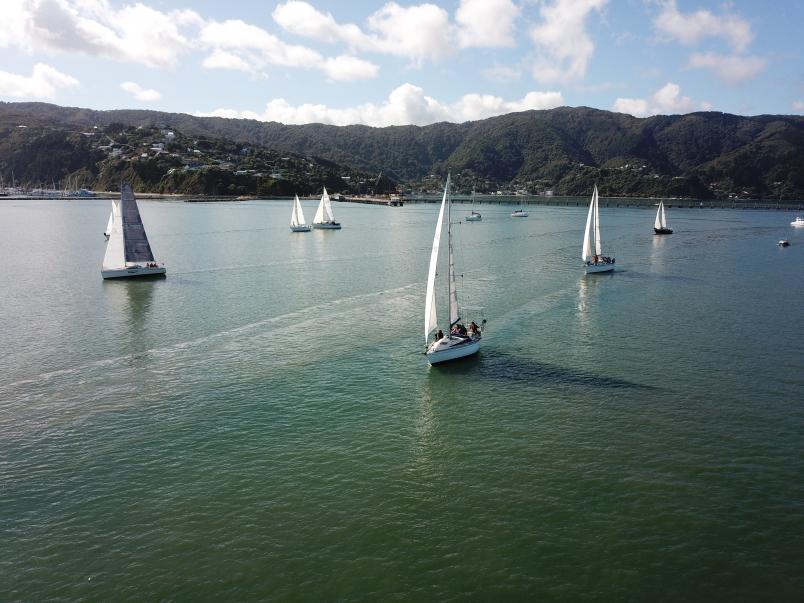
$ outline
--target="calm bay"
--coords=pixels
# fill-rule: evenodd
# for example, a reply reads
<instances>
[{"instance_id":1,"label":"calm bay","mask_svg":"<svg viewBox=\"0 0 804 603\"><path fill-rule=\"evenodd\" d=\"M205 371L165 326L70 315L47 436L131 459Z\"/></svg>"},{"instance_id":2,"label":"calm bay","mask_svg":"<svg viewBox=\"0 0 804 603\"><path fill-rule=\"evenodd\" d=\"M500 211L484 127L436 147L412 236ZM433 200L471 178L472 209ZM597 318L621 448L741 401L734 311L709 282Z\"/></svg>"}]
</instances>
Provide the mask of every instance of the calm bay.
<instances>
[{"instance_id":1,"label":"calm bay","mask_svg":"<svg viewBox=\"0 0 804 603\"><path fill-rule=\"evenodd\" d=\"M580 256L586 207L531 207L529 219L510 219L511 207L479 205L484 221L455 226L460 301L483 308L488 326L479 356L451 366L429 368L423 356L424 284L438 206L424 203L393 208L335 203L334 211L344 230L289 233L290 201L195 204L139 201L154 254L169 267L167 280L105 283L100 274L109 201L82 199L71 201L0 201L0 253L4 267L0 300L0 588L3 600L326 600L357 601L577 599L798 600L804 588L804 231L790 229L791 212L668 208L673 236L653 236L653 210L601 208L603 248L618 259L614 275L583 275ZM468 214L469 206L455 205L452 219ZM309 220L317 204L303 202Z\"/></svg>"}]
</instances>

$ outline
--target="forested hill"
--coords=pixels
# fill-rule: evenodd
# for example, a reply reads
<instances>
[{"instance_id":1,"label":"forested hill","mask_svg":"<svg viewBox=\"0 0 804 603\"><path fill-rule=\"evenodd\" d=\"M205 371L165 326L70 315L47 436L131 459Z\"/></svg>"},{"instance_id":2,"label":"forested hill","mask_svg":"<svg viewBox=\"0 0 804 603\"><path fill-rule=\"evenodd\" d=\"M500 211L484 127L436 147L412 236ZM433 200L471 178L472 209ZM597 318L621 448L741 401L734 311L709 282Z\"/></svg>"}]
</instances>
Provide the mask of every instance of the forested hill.
<instances>
[{"instance_id":1,"label":"forested hill","mask_svg":"<svg viewBox=\"0 0 804 603\"><path fill-rule=\"evenodd\" d=\"M376 128L364 126L295 125L137 110L97 111L38 103L0 103L0 135L4 135L13 124L59 124L87 127L119 123L131 126L157 126L175 128L190 136L216 137L305 156L314 156L374 173L381 171L397 181L417 188L435 188L447 169L451 169L460 188L551 191L555 194L587 194L596 181L603 195L650 195L714 197L804 198L804 116L768 115L747 117L713 112L643 118L583 107L515 113L474 122Z\"/></svg>"}]
</instances>

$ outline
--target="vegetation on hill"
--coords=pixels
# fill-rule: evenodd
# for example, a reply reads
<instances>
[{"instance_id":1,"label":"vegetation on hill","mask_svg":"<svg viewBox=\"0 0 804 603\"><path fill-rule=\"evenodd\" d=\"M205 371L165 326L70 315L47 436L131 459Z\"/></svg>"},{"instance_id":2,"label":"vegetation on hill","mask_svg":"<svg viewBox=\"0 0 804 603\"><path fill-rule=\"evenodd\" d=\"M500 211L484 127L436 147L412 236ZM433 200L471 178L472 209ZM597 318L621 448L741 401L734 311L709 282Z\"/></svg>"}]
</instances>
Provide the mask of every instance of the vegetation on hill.
<instances>
[{"instance_id":1,"label":"vegetation on hill","mask_svg":"<svg viewBox=\"0 0 804 603\"><path fill-rule=\"evenodd\" d=\"M457 190L546 192L587 195L596 181L603 195L779 198L804 198L804 117L776 115L746 117L713 112L642 118L583 107L514 113L475 122L375 128L365 126L291 125L137 110L95 111L37 103L0 103L0 137L4 137L11 124L50 126L57 124L75 128L106 127L116 122L129 126L172 127L190 137L226 140L236 145L256 145L276 153L320 158L367 173L383 172L389 178L415 190L438 190L447 169L451 169ZM6 177L7 156L0 145L0 169Z\"/></svg>"}]
</instances>

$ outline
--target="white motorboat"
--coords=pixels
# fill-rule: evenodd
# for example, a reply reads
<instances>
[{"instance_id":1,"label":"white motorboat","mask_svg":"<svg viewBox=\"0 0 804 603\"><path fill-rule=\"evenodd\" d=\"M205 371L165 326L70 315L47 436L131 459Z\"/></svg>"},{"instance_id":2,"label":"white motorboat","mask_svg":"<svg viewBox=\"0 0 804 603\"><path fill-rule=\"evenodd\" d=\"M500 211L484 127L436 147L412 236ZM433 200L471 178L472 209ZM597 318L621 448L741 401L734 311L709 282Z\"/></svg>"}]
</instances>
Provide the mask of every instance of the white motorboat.
<instances>
[{"instance_id":1,"label":"white motorboat","mask_svg":"<svg viewBox=\"0 0 804 603\"><path fill-rule=\"evenodd\" d=\"M614 270L614 258L603 255L601 249L598 200L598 190L595 184L586 223L582 251L582 259L584 262L585 273L609 272Z\"/></svg>"},{"instance_id":2,"label":"white motorboat","mask_svg":"<svg viewBox=\"0 0 804 603\"><path fill-rule=\"evenodd\" d=\"M450 217L450 209L451 205L449 196L450 178L448 174L443 197L436 225L428 273L424 320L426 355L428 361L431 365L457 359L474 354L479 350L481 339L481 327L472 323L468 331L462 327L458 309L457 292L455 284L455 274L453 257L452 232ZM435 287L441 235L443 227L445 208L447 209L448 285L447 299L449 300L449 319L446 336L440 329L435 340L430 344L430 334L438 328L436 305L436 292Z\"/></svg>"},{"instance_id":3,"label":"white motorboat","mask_svg":"<svg viewBox=\"0 0 804 603\"><path fill-rule=\"evenodd\" d=\"M316 229L341 229L341 225L339 222L335 221L329 196L324 186L323 194L315 215L313 222L312 227Z\"/></svg>"},{"instance_id":4,"label":"white motorboat","mask_svg":"<svg viewBox=\"0 0 804 603\"><path fill-rule=\"evenodd\" d=\"M290 224L290 228L292 232L309 232L312 228L306 224L303 212L298 195L295 195L295 199L294 199Z\"/></svg>"},{"instance_id":5,"label":"white motorboat","mask_svg":"<svg viewBox=\"0 0 804 603\"><path fill-rule=\"evenodd\" d=\"M523 209L517 209L511 213L511 217L521 218L525 218L529 216L528 212Z\"/></svg>"},{"instance_id":6,"label":"white motorboat","mask_svg":"<svg viewBox=\"0 0 804 603\"><path fill-rule=\"evenodd\" d=\"M112 222L102 267L102 275L104 279L155 276L166 276L166 270L163 264L156 263L143 225L134 193L128 184L122 184L118 215L113 207L114 220Z\"/></svg>"},{"instance_id":7,"label":"white motorboat","mask_svg":"<svg viewBox=\"0 0 804 603\"><path fill-rule=\"evenodd\" d=\"M800 217L796 217L796 219L789 224L794 227L804 227L804 218Z\"/></svg>"}]
</instances>

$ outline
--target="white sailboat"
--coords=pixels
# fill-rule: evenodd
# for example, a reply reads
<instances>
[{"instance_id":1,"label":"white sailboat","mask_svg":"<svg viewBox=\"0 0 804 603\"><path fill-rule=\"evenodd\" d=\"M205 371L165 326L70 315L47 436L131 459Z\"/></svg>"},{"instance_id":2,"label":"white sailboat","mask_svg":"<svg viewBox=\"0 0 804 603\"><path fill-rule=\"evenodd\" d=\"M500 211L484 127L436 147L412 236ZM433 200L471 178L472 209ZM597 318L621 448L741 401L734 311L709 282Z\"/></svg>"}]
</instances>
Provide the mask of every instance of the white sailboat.
<instances>
[{"instance_id":1,"label":"white sailboat","mask_svg":"<svg viewBox=\"0 0 804 603\"><path fill-rule=\"evenodd\" d=\"M155 262L140 215L134 193L129 185L123 184L121 188L121 195L118 212L113 208L113 219L111 225L105 254L102 266L102 275L103 279L151 276L162 276L166 274L165 265L160 265Z\"/></svg>"},{"instance_id":2,"label":"white sailboat","mask_svg":"<svg viewBox=\"0 0 804 603\"><path fill-rule=\"evenodd\" d=\"M601 245L598 200L598 190L596 184L595 186L589 208L584 236L582 251L582 257L586 273L608 272L614 270L615 259L601 254Z\"/></svg>"},{"instance_id":3,"label":"white sailboat","mask_svg":"<svg viewBox=\"0 0 804 603\"><path fill-rule=\"evenodd\" d=\"M672 234L673 230L667 226L664 206L661 200L658 207L654 225L654 230L655 234L659 235L668 234Z\"/></svg>"},{"instance_id":4,"label":"white sailboat","mask_svg":"<svg viewBox=\"0 0 804 603\"><path fill-rule=\"evenodd\" d=\"M292 211L290 225L291 232L309 232L312 228L306 224L303 212L298 195L295 195Z\"/></svg>"},{"instance_id":5,"label":"white sailboat","mask_svg":"<svg viewBox=\"0 0 804 603\"><path fill-rule=\"evenodd\" d=\"M325 187L324 186L323 194L315 215L312 226L317 229L341 229L341 224L334 219L330 199Z\"/></svg>"},{"instance_id":6,"label":"white sailboat","mask_svg":"<svg viewBox=\"0 0 804 603\"><path fill-rule=\"evenodd\" d=\"M525 208L518 208L511 213L511 217L524 218L528 217L529 213L523 209Z\"/></svg>"},{"instance_id":7,"label":"white sailboat","mask_svg":"<svg viewBox=\"0 0 804 603\"><path fill-rule=\"evenodd\" d=\"M432 248L427 283L424 322L426 353L427 360L431 365L472 355L479 350L481 338L481 328L473 322L469 331L462 327L459 317L453 255L449 194L450 178L448 174L443 197L436 225ZM435 341L430 343L430 334L438 328L435 286L441 234L446 206L447 209L448 280L449 320L446 336L439 329Z\"/></svg>"},{"instance_id":8,"label":"white sailboat","mask_svg":"<svg viewBox=\"0 0 804 603\"><path fill-rule=\"evenodd\" d=\"M464 219L467 221L482 221L482 215L478 212L474 210L475 196L475 192L473 189L472 194L472 208L470 214Z\"/></svg>"},{"instance_id":9,"label":"white sailboat","mask_svg":"<svg viewBox=\"0 0 804 603\"><path fill-rule=\"evenodd\" d=\"M110 215L104 235L107 240L109 239L112 228L115 221L120 219L120 205L119 200L116 199L112 201L112 207L110 211Z\"/></svg>"}]
</instances>

